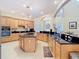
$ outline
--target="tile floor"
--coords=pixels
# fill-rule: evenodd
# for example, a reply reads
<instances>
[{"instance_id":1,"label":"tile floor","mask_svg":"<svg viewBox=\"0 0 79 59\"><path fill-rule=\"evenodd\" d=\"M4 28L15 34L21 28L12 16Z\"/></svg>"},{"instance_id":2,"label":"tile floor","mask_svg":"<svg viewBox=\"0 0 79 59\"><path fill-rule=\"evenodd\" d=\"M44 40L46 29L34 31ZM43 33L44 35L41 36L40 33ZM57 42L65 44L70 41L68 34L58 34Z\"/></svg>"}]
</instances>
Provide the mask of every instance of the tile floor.
<instances>
[{"instance_id":1,"label":"tile floor","mask_svg":"<svg viewBox=\"0 0 79 59\"><path fill-rule=\"evenodd\" d=\"M38 41L37 48L35 53L24 53L19 47L19 42L18 41L14 41L14 42L5 43L0 46L2 46L1 49L1 59L54 59L51 57L47 58L49 57L44 57L43 46L48 46L48 44L46 42Z\"/></svg>"}]
</instances>

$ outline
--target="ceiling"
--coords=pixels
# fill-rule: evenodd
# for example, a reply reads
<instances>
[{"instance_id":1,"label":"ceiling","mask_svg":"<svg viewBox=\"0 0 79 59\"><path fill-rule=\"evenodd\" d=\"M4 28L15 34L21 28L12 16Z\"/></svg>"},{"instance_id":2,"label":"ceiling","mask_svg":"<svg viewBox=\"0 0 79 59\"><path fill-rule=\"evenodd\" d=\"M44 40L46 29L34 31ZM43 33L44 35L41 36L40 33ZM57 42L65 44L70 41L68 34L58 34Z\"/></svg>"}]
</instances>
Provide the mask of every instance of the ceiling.
<instances>
[{"instance_id":1,"label":"ceiling","mask_svg":"<svg viewBox=\"0 0 79 59\"><path fill-rule=\"evenodd\" d=\"M41 16L49 14L53 14L55 11L57 7L60 3L62 0L0 0L0 11L2 15L7 15L11 16L24 18L31 17L36 17L36 18Z\"/></svg>"}]
</instances>

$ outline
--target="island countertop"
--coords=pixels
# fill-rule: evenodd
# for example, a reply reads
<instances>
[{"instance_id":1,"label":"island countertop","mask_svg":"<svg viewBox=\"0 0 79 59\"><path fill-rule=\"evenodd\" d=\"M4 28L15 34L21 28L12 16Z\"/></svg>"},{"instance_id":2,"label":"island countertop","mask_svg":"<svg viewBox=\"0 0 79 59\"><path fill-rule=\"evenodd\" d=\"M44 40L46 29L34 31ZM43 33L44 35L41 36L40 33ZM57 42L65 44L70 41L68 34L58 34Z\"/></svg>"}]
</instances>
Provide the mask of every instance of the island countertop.
<instances>
[{"instance_id":1,"label":"island countertop","mask_svg":"<svg viewBox=\"0 0 79 59\"><path fill-rule=\"evenodd\" d=\"M18 35L22 38L29 38L27 37L31 38L29 37L33 38L36 38L36 33L31 32L29 33L25 33Z\"/></svg>"}]
</instances>

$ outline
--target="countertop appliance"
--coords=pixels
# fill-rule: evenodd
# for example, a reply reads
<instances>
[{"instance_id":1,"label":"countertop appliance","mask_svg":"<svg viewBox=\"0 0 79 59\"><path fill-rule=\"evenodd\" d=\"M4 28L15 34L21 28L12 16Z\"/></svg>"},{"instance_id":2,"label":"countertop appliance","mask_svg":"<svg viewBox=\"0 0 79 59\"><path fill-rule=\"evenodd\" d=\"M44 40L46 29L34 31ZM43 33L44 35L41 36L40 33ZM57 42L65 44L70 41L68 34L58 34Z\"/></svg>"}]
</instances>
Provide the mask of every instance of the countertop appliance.
<instances>
[{"instance_id":1,"label":"countertop appliance","mask_svg":"<svg viewBox=\"0 0 79 59\"><path fill-rule=\"evenodd\" d=\"M4 36L10 36L11 35L11 31L10 26L1 26L1 34L2 38Z\"/></svg>"}]
</instances>

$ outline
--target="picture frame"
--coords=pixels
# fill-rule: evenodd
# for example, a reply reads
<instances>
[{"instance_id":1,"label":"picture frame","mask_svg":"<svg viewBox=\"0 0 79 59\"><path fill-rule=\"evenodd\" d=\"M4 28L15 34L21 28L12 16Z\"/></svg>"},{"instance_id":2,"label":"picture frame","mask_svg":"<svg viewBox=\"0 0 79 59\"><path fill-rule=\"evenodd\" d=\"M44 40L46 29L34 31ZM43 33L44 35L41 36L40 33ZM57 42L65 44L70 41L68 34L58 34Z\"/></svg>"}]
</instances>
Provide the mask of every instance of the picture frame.
<instances>
[{"instance_id":1,"label":"picture frame","mask_svg":"<svg viewBox=\"0 0 79 59\"><path fill-rule=\"evenodd\" d=\"M77 29L77 22L76 21L74 22L69 22L69 29Z\"/></svg>"}]
</instances>

